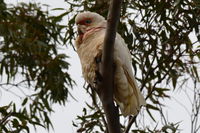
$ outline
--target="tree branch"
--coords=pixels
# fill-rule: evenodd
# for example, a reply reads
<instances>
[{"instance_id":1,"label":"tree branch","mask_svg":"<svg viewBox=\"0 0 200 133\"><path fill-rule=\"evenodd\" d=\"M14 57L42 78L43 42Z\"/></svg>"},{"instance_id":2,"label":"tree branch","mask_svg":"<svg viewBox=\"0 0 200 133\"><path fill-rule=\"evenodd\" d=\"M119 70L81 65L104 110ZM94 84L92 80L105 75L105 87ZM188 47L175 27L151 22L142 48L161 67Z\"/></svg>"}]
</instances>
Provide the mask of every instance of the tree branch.
<instances>
[{"instance_id":1,"label":"tree branch","mask_svg":"<svg viewBox=\"0 0 200 133\"><path fill-rule=\"evenodd\" d=\"M120 133L119 113L118 108L114 105L113 98L113 58L114 44L116 35L117 27L120 15L120 12L122 0L112 0L111 5L110 3L109 13L107 21L107 27L105 36L104 41L103 51L102 56L102 62L99 67L100 70L99 71L102 76L102 81L98 81L98 85L97 87L99 92L98 94L102 103L107 120L109 133Z\"/></svg>"},{"instance_id":2,"label":"tree branch","mask_svg":"<svg viewBox=\"0 0 200 133\"><path fill-rule=\"evenodd\" d=\"M136 121L137 115L136 115L132 117L129 122L127 127L126 128L124 133L129 133L129 131L133 123Z\"/></svg>"}]
</instances>

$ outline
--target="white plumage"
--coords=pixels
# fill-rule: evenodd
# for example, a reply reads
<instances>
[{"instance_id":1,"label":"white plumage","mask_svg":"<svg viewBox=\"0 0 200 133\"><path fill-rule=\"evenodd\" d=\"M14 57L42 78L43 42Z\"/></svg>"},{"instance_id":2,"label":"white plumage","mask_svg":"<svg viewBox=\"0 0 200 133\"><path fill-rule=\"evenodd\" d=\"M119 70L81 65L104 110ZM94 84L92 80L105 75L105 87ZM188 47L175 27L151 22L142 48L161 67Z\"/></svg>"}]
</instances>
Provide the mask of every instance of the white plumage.
<instances>
[{"instance_id":1,"label":"white plumage","mask_svg":"<svg viewBox=\"0 0 200 133\"><path fill-rule=\"evenodd\" d=\"M77 52L81 61L83 77L89 84L95 87L96 74L97 66L95 59L96 56L101 56L102 52L106 28L106 21L103 17L96 13L90 12L85 12L77 14L75 21L78 27L78 31L79 35L76 40L76 44ZM119 106L121 111L124 116L131 115L135 115L139 112L140 106L145 105L145 101L139 90L132 71L131 60L131 56L127 47L122 37L117 33L114 48L114 62L115 66L114 77L114 98L116 102Z\"/></svg>"}]
</instances>

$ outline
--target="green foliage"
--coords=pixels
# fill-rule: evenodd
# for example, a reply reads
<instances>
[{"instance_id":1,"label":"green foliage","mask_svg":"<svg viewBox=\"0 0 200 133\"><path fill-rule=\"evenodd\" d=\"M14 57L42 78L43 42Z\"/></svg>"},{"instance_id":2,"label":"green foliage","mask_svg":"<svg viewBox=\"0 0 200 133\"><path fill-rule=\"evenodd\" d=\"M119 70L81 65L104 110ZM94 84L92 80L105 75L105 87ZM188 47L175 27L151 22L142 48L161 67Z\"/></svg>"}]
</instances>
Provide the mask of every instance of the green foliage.
<instances>
[{"instance_id":1,"label":"green foliage","mask_svg":"<svg viewBox=\"0 0 200 133\"><path fill-rule=\"evenodd\" d=\"M60 8L54 9L65 11L57 16L50 16L48 12L41 10L41 6L37 4L27 4L23 3L18 6L8 6L1 0L0 1L0 54L4 55L0 62L0 75L5 83L0 83L0 89L4 89L7 86L13 86L19 89L22 85L27 87L32 93L32 95L24 95L21 108L17 110L14 102L6 106L0 108L0 113L2 118L0 121L0 132L22 131L29 132L28 124L35 126L42 126L48 129L52 126L49 113L53 111L51 105L55 103L65 104L68 94L74 83L67 71L69 67L69 63L64 60L68 57L64 54L59 54L57 48L61 44L71 44L73 47L73 42L76 36L75 25L75 14L82 11L89 10L99 13L105 17L107 16L109 4L107 0L87 0L83 1L79 0L68 0L65 2L71 7L67 10ZM200 49L200 4L198 0L138 0L124 0L121 15L118 31L128 45L132 56L132 62L136 77L146 97L147 103L144 112L144 117L152 119L154 124L150 129L149 125L142 125L140 118L134 121L135 127L130 132L138 133L161 132L179 132L179 123L173 123L168 121L163 113L164 104L163 100L171 98L168 92L172 90L185 87L184 85L192 81L195 87L200 81L199 77ZM73 122L73 126L75 126L79 132L107 132L107 126L102 108L97 99L94 91L89 86L85 88L92 99L92 104L88 103L81 116L77 116L77 120ZM68 16L69 20L67 26L60 25L59 23L64 16ZM161 118L164 122L158 127L155 115L159 114ZM127 119L121 125L121 129L125 130L130 123L127 121L133 118ZM23 80L16 82L16 76L21 76ZM200 106L195 105L195 111L200 110ZM62 34L65 27L67 30L65 35ZM199 101L199 96L194 100ZM193 124L197 120L194 117ZM194 115L198 117L198 112Z\"/></svg>"},{"instance_id":2,"label":"green foliage","mask_svg":"<svg viewBox=\"0 0 200 133\"><path fill-rule=\"evenodd\" d=\"M164 1L160 0L152 0L148 1L144 0L137 0L135 1L125 0L122 5L121 18L118 31L128 45L132 55L132 59L133 67L135 71L137 80L141 83L141 89L146 95L147 104L146 111L150 118L156 123L154 112L158 112L161 114L164 107L161 99L169 99L168 91L179 88L188 83L189 79L192 79L195 87L200 82L199 77L199 69L198 69L200 61L199 55L200 37L199 24L200 26L200 5L198 1L184 0L168 0ZM107 16L108 8L108 2L106 1L93 0L81 2L80 0L68 1L71 6L71 12L81 12L86 10L98 12L105 17ZM166 122L162 129L159 131L167 132L163 130L170 128L172 132L176 132L174 124L168 124L171 122ZM69 21L71 28L73 30L74 17L73 15ZM68 42L74 34L74 31L68 31ZM150 131L150 128L147 132L154 132L154 130ZM161 115L162 118L167 116ZM135 126L139 128L137 124Z\"/></svg>"},{"instance_id":3,"label":"green foliage","mask_svg":"<svg viewBox=\"0 0 200 133\"><path fill-rule=\"evenodd\" d=\"M31 124L35 126L40 126L44 127L40 122L39 120L34 119L34 117L29 115L26 110L25 108L21 110L17 111L14 103L10 103L10 104L6 106L0 107L0 111L2 119L1 118L0 125L0 131L3 132L18 132L25 131L29 133L30 132L28 124ZM51 124L50 122L49 124Z\"/></svg>"},{"instance_id":4,"label":"green foliage","mask_svg":"<svg viewBox=\"0 0 200 133\"><path fill-rule=\"evenodd\" d=\"M2 1L0 4L0 53L3 57L0 61L0 73L1 79L6 82L1 84L0 85L1 90L6 88L6 86L11 86L23 90L25 86L30 92L29 96L25 94L22 98L24 99L19 110L15 109L15 102L5 107L1 107L0 112L2 119L0 122L1 124L0 132L19 132L24 131L29 132L28 124L35 126L39 125L48 129L52 126L49 113L53 111L51 105L54 103L65 104L68 97L69 88L73 88L74 82L68 73L69 64L66 60L67 56L64 54L58 54L58 50L59 45L63 44L63 40L62 33L65 26L59 25L60 19L56 16L50 16L48 11L43 11L40 5L30 3L28 4L22 3L17 6L8 6ZM17 78L18 80L20 76L21 81L15 80Z\"/></svg>"},{"instance_id":5,"label":"green foliage","mask_svg":"<svg viewBox=\"0 0 200 133\"><path fill-rule=\"evenodd\" d=\"M178 124L180 123L174 123L176 124L170 123L172 124L164 125L160 130L156 129L156 127L152 130L149 128L148 128L145 130L135 129L137 130L132 130L132 133L173 133L180 132L180 130L178 130Z\"/></svg>"},{"instance_id":6,"label":"green foliage","mask_svg":"<svg viewBox=\"0 0 200 133\"><path fill-rule=\"evenodd\" d=\"M96 108L89 105L87 105L87 108L90 108L91 110L89 113L85 107L83 110L83 115L81 116L77 116L77 120L78 119L82 121L79 123L73 123L73 127L74 126L78 128L81 124L81 128L78 129L77 132L104 132L106 128L104 122L105 122L102 118L103 113L99 110L96 110Z\"/></svg>"}]
</instances>

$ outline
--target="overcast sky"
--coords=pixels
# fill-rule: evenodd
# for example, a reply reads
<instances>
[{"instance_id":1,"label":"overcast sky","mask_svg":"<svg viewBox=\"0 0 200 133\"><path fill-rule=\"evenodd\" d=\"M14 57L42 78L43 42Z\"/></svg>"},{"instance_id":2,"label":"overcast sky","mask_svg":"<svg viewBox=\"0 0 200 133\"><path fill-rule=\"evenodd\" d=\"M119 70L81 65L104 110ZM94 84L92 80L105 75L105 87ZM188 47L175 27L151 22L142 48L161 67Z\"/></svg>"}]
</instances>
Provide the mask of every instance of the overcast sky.
<instances>
[{"instance_id":1,"label":"overcast sky","mask_svg":"<svg viewBox=\"0 0 200 133\"><path fill-rule=\"evenodd\" d=\"M64 49L60 52L65 52L71 57L69 61L71 65L69 71L69 72L75 80L78 85L79 86L75 86L73 91L71 91L72 93L78 101L78 102L75 101L71 98L69 98L69 102L65 105L67 106L54 105L53 108L55 112L56 113L52 113L51 118L54 126L54 130L47 131L42 128L38 128L37 131L32 130L31 133L75 133L76 129L72 127L72 120L75 120L76 116L82 114L82 109L85 104L85 101L88 101L89 99L88 95L87 95L82 87L84 82L81 73L81 68L80 64L79 59L75 51L69 46L68 49ZM169 100L164 100L167 104L167 108L166 108L164 113L168 115L169 119L169 121L176 122L181 122L181 124L180 128L183 129L180 133L189 133L190 131L190 117L189 115L184 108L180 104L181 102L185 106L191 106L184 92L173 92L173 97L171 101ZM67 4L63 1L65 0L34 0L35 2L39 2L43 4L47 4L51 6L51 8L63 8L67 9ZM17 99L10 94L5 92L1 94L0 102L0 106L4 105L8 103L12 100L16 101L16 102L20 103L19 99ZM15 4L22 1L25 2L29 2L29 1L33 2L33 0L5 0L6 3L10 3ZM64 25L67 20L63 20ZM58 15L53 12L50 13L56 15ZM176 101L177 99L180 103Z\"/></svg>"}]
</instances>

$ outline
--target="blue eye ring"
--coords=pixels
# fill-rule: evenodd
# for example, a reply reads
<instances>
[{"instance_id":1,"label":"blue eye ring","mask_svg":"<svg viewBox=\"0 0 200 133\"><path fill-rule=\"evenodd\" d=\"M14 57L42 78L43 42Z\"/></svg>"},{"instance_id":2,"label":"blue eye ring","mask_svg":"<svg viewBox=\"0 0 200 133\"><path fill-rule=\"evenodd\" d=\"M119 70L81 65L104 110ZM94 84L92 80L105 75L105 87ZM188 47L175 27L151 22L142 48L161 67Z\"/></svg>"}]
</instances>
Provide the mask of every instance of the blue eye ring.
<instances>
[{"instance_id":1,"label":"blue eye ring","mask_svg":"<svg viewBox=\"0 0 200 133\"><path fill-rule=\"evenodd\" d=\"M85 20L86 25L87 24L91 24L89 23L93 22L89 19Z\"/></svg>"}]
</instances>

